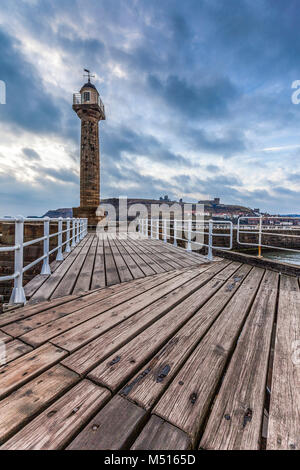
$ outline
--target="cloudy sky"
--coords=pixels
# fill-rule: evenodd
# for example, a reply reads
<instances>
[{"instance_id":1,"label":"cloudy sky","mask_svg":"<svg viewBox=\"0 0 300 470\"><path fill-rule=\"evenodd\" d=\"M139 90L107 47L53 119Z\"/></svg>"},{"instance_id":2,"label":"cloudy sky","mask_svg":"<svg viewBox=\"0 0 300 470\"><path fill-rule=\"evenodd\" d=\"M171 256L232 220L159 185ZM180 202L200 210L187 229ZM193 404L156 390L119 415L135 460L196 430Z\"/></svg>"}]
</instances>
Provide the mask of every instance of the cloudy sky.
<instances>
[{"instance_id":1,"label":"cloudy sky","mask_svg":"<svg viewBox=\"0 0 300 470\"><path fill-rule=\"evenodd\" d=\"M72 110L72 93L78 91L83 83L83 67L90 68L96 75L95 82L106 107L107 120L100 123L101 155L101 197L158 197L167 193L172 198L190 201L211 197L220 197L224 203L237 203L277 213L300 212L300 106L292 103L292 83L300 78L300 45L299 24L300 4L298 0L92 0L1 0L0 19L0 79L6 83L7 103L0 105L0 215L40 215L51 208L79 206L79 141L80 121Z\"/></svg>"}]
</instances>

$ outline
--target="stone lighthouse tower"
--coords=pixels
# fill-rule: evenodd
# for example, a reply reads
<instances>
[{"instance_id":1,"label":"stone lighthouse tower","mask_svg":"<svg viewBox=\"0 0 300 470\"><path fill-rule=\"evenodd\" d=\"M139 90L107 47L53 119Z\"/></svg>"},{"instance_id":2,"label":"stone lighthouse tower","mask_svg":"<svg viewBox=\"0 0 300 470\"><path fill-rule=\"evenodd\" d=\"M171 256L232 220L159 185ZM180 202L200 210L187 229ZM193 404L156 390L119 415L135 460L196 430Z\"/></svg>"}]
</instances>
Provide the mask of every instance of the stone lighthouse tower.
<instances>
[{"instance_id":1,"label":"stone lighthouse tower","mask_svg":"<svg viewBox=\"0 0 300 470\"><path fill-rule=\"evenodd\" d=\"M81 140L80 163L80 207L73 208L73 217L88 218L88 224L90 229L94 229L101 218L96 216L96 212L100 203L100 161L99 138L99 120L105 120L105 110L99 94L96 88L91 82L91 76L89 71L85 70L88 74L88 82L81 88L80 92L73 95L73 109L81 120Z\"/></svg>"}]
</instances>

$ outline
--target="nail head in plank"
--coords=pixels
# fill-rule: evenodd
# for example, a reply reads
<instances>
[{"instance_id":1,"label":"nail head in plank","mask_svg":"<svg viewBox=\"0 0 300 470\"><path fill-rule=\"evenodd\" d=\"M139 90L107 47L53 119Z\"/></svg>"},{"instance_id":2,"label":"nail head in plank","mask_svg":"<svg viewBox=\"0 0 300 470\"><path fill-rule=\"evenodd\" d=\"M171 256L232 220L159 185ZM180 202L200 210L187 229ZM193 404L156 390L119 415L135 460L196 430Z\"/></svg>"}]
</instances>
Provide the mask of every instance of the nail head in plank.
<instances>
[{"instance_id":1,"label":"nail head in plank","mask_svg":"<svg viewBox=\"0 0 300 470\"><path fill-rule=\"evenodd\" d=\"M69 450L120 450L128 447L134 439L145 419L147 413L143 409L119 396L115 396L91 421L79 434L67 448Z\"/></svg>"}]
</instances>

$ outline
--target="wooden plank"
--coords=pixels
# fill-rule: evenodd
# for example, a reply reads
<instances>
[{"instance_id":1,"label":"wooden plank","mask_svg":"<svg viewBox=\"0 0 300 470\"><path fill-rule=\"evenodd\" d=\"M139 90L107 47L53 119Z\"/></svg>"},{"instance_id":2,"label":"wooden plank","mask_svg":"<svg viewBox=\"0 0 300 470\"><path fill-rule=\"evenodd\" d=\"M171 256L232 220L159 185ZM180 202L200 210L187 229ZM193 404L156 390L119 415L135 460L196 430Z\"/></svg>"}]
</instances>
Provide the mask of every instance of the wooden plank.
<instances>
[{"instance_id":1,"label":"wooden plank","mask_svg":"<svg viewBox=\"0 0 300 470\"><path fill-rule=\"evenodd\" d=\"M102 288L106 286L105 265L105 263L103 241L102 239L98 237L98 243L96 253L94 266L91 283L91 289Z\"/></svg>"},{"instance_id":2,"label":"wooden plank","mask_svg":"<svg viewBox=\"0 0 300 470\"><path fill-rule=\"evenodd\" d=\"M148 240L147 243L148 249L151 249L152 252L161 253L168 260L173 260L177 263L184 267L200 264L200 260L198 259L196 260L191 257L187 257L184 252L180 251L176 249L171 250L170 248L172 245L168 243L164 243L163 241L158 241Z\"/></svg>"},{"instance_id":3,"label":"wooden plank","mask_svg":"<svg viewBox=\"0 0 300 470\"><path fill-rule=\"evenodd\" d=\"M167 266L171 267L168 269L179 269L187 266L185 265L184 265L180 262L177 260L175 256L169 254L167 248L163 251L156 250L153 246L153 245L147 242L143 244L143 248L149 253L149 256L157 258L162 260L166 266ZM141 247L141 243L144 243L136 239L136 243Z\"/></svg>"},{"instance_id":4,"label":"wooden plank","mask_svg":"<svg viewBox=\"0 0 300 470\"><path fill-rule=\"evenodd\" d=\"M29 316L28 311L25 316L23 314L16 317L16 321L10 323L2 328L4 331L14 337L18 337L43 325L77 311L90 305L96 306L97 302L119 293L123 292L128 289L133 289L137 287L148 280L144 279L131 283L114 286L92 292L85 295L71 296L65 304L61 300L58 302L47 302L47 306L55 305L53 308L43 309L46 307L41 308L41 313L37 313L38 309L34 309L35 314Z\"/></svg>"},{"instance_id":5,"label":"wooden plank","mask_svg":"<svg viewBox=\"0 0 300 470\"><path fill-rule=\"evenodd\" d=\"M13 340L6 344L5 351L5 364L7 364L17 358L24 355L32 350L31 346L25 344L18 340Z\"/></svg>"},{"instance_id":6,"label":"wooden plank","mask_svg":"<svg viewBox=\"0 0 300 470\"><path fill-rule=\"evenodd\" d=\"M13 338L9 335L0 330L0 342L5 343L6 343L12 340Z\"/></svg>"},{"instance_id":7,"label":"wooden plank","mask_svg":"<svg viewBox=\"0 0 300 470\"><path fill-rule=\"evenodd\" d=\"M43 325L77 311L90 305L95 305L102 300L125 291L125 290L134 289L149 281L145 278L128 283L109 287L86 294L68 297L66 303L64 303L60 300L59 302L47 302L48 306L54 305L54 307L44 311L45 305L41 309L41 313L35 313L31 316L27 316L28 312L24 315L19 315L15 321L3 327L4 332L14 337L18 337ZM57 307L55 304L56 303L60 304Z\"/></svg>"},{"instance_id":8,"label":"wooden plank","mask_svg":"<svg viewBox=\"0 0 300 470\"><path fill-rule=\"evenodd\" d=\"M138 255L132 248L130 244L127 243L127 240L120 239L119 241L118 239L118 246L122 253L127 253L128 260L132 258L132 263L130 264L134 265L135 264L142 273L147 276L155 274L156 272L152 267L145 262L143 258Z\"/></svg>"},{"instance_id":9,"label":"wooden plank","mask_svg":"<svg viewBox=\"0 0 300 470\"><path fill-rule=\"evenodd\" d=\"M46 281L36 292L32 297L31 300L40 302L49 299L59 283L63 277L68 271L85 245L90 239L89 235L81 241L79 245L76 246L66 259Z\"/></svg>"},{"instance_id":10,"label":"wooden plank","mask_svg":"<svg viewBox=\"0 0 300 470\"><path fill-rule=\"evenodd\" d=\"M105 333L76 352L66 359L65 365L81 374L86 373L115 351L162 317L163 315L167 314L166 322L168 325L170 314L167 313L179 303L196 291L197 291L197 305L204 303L207 298L202 291L198 294L198 289L209 280L209 274L204 272L190 281L178 287L155 302ZM190 311L185 312L183 317L181 308L179 308L179 321L183 322L187 315L191 314ZM176 325L171 312L172 320L172 325L174 328L173 322ZM217 288L216 283L214 280L214 292ZM154 324L154 331L159 327ZM181 304L184 310L187 306ZM148 351L149 346L148 344L145 351ZM129 370L133 369L131 363ZM200 294L204 296L199 298ZM157 344L155 339L154 344ZM139 360L136 365L137 368Z\"/></svg>"},{"instance_id":11,"label":"wooden plank","mask_svg":"<svg viewBox=\"0 0 300 470\"><path fill-rule=\"evenodd\" d=\"M0 427L0 442L1 444L28 422L28 421L36 416L36 414L42 410L79 380L79 376L73 372L60 365L56 365L14 392L0 402L0 412L1 416Z\"/></svg>"},{"instance_id":12,"label":"wooden plank","mask_svg":"<svg viewBox=\"0 0 300 470\"><path fill-rule=\"evenodd\" d=\"M132 244L130 238L128 238L125 243L122 241L125 247L130 247L135 254L147 265L156 273L160 273L165 272L165 269L164 269L152 259L148 256L137 249L136 245ZM121 241L122 240L118 241L121 242Z\"/></svg>"},{"instance_id":13,"label":"wooden plank","mask_svg":"<svg viewBox=\"0 0 300 470\"><path fill-rule=\"evenodd\" d=\"M189 282L177 290L177 300L175 291L163 299L162 306L157 306L160 308L167 308L167 313L146 329L144 327L138 336L133 329L131 336L133 339L117 350L89 374L89 378L115 391L140 367L168 341L205 303L222 285L223 281L212 280L208 283L209 276L206 272ZM114 339L113 334L115 329L112 329L110 341L102 343L102 355L111 348L111 342L118 343ZM155 315L155 304L152 305L153 311L149 313ZM129 328L125 329L124 336L128 335Z\"/></svg>"},{"instance_id":14,"label":"wooden plank","mask_svg":"<svg viewBox=\"0 0 300 470\"><path fill-rule=\"evenodd\" d=\"M197 438L200 427L206 415L210 402L213 397L220 378L221 377L229 355L237 339L245 318L250 308L263 274L262 270L254 269L250 274L240 288L236 292L220 315L188 359L154 409L154 413L186 432L194 442ZM176 400L176 409L171 409Z\"/></svg>"},{"instance_id":15,"label":"wooden plank","mask_svg":"<svg viewBox=\"0 0 300 470\"><path fill-rule=\"evenodd\" d=\"M32 297L35 292L39 289L44 282L48 279L49 275L38 274L25 285L24 288L26 298L28 298ZM54 260L50 265L51 270L52 274L60 265L63 261L58 261ZM69 254L70 253L63 253L64 260L66 259Z\"/></svg>"},{"instance_id":16,"label":"wooden plank","mask_svg":"<svg viewBox=\"0 0 300 470\"><path fill-rule=\"evenodd\" d=\"M50 297L52 299L63 297L64 295L68 295L72 294L78 277L80 275L81 271L89 252L94 239L94 237L90 236L88 241L83 247L73 263L71 267L63 276L53 292ZM80 292L75 292L76 295ZM82 292L82 290L79 291Z\"/></svg>"},{"instance_id":17,"label":"wooden plank","mask_svg":"<svg viewBox=\"0 0 300 470\"><path fill-rule=\"evenodd\" d=\"M123 309L127 307L122 304L136 297L140 294L158 285L163 284L166 280L179 275L179 273L166 274L164 279L161 275L159 278L147 279L147 282L140 285L134 285L129 289L125 289L117 294L104 299L96 303L82 308L68 315L50 322L45 325L38 327L34 331L30 331L21 336L21 339L30 344L36 347L63 332L82 324L108 311L107 315L105 317L101 316L100 323L101 323L103 319L115 314L112 308L117 308L118 305L123 305L117 310L122 318ZM83 327L79 327L74 333L80 332ZM96 322L99 322L99 318Z\"/></svg>"},{"instance_id":18,"label":"wooden plank","mask_svg":"<svg viewBox=\"0 0 300 470\"><path fill-rule=\"evenodd\" d=\"M175 247L171 243L164 244L164 242L153 239L148 239L148 243L154 248L162 252L163 253L166 249L168 252L168 254L185 261L190 265L195 265L203 263L208 262L208 258L193 251L189 252L184 248L179 246Z\"/></svg>"},{"instance_id":19,"label":"wooden plank","mask_svg":"<svg viewBox=\"0 0 300 470\"><path fill-rule=\"evenodd\" d=\"M148 249L148 245L147 243L143 241L135 240L135 244L141 253L145 254L155 261L158 265L162 267L165 271L169 271L175 269L180 269L177 264L175 268L173 262L169 263L165 260L164 256L159 253L155 253L152 249L152 251Z\"/></svg>"},{"instance_id":20,"label":"wooden plank","mask_svg":"<svg viewBox=\"0 0 300 470\"><path fill-rule=\"evenodd\" d=\"M74 294L78 294L89 291L91 285L91 281L92 277L94 264L96 253L98 240L96 236L94 236L93 240L90 247L79 274L72 293Z\"/></svg>"},{"instance_id":21,"label":"wooden plank","mask_svg":"<svg viewBox=\"0 0 300 470\"><path fill-rule=\"evenodd\" d=\"M39 348L30 352L0 368L0 375L1 379L0 384L0 398L6 395L30 380L62 359L68 354L59 348L50 344L46 344Z\"/></svg>"},{"instance_id":22,"label":"wooden plank","mask_svg":"<svg viewBox=\"0 0 300 470\"><path fill-rule=\"evenodd\" d=\"M27 303L25 307L19 308L15 310L9 311L5 313L0 315L0 326L3 326L26 318L34 314L44 311L48 309L65 303L78 297L79 296L67 296L63 298L50 301L44 301L39 303L31 304Z\"/></svg>"},{"instance_id":23,"label":"wooden plank","mask_svg":"<svg viewBox=\"0 0 300 470\"><path fill-rule=\"evenodd\" d=\"M195 272L191 273L189 272L168 281L163 284L151 289L145 294L141 294L124 303L109 310L62 334L51 340L53 344L62 345L67 351L72 352L96 338L106 331L120 323L154 302L188 280L196 276Z\"/></svg>"},{"instance_id":24,"label":"wooden plank","mask_svg":"<svg viewBox=\"0 0 300 470\"><path fill-rule=\"evenodd\" d=\"M261 432L265 397L268 362L273 324L276 305L278 280L278 274L267 270L261 285L241 334L219 392L214 404L200 444L202 448L213 449L239 449L256 450L260 448Z\"/></svg>"},{"instance_id":25,"label":"wooden plank","mask_svg":"<svg viewBox=\"0 0 300 470\"><path fill-rule=\"evenodd\" d=\"M298 280L289 276L281 275L276 331L275 350L272 376L271 395L268 430L267 449L272 450L289 450L300 449L300 339L300 294Z\"/></svg>"},{"instance_id":26,"label":"wooden plank","mask_svg":"<svg viewBox=\"0 0 300 470\"><path fill-rule=\"evenodd\" d=\"M121 281L120 280L118 273L113 256L109 244L108 239L104 239L104 248L105 264L106 282L107 286L117 284Z\"/></svg>"},{"instance_id":27,"label":"wooden plank","mask_svg":"<svg viewBox=\"0 0 300 470\"><path fill-rule=\"evenodd\" d=\"M146 409L151 409L180 369L197 345L238 289L241 289L241 283L249 282L247 276L251 267L243 265L236 273L233 277L229 278L227 282L219 280L221 288L217 290L215 284L215 278L198 292L208 289L210 284L211 289L216 292L178 332L170 340L157 354L146 363L143 367L124 387L120 393L141 406ZM194 294L194 300L196 307L199 300ZM193 298L189 299L192 303Z\"/></svg>"},{"instance_id":28,"label":"wooden plank","mask_svg":"<svg viewBox=\"0 0 300 470\"><path fill-rule=\"evenodd\" d=\"M124 282L129 281L133 279L133 275L132 275L119 250L114 241L112 238L109 242L110 246L114 259L118 272L121 282Z\"/></svg>"},{"instance_id":29,"label":"wooden plank","mask_svg":"<svg viewBox=\"0 0 300 470\"><path fill-rule=\"evenodd\" d=\"M135 438L146 418L146 412L142 409L119 396L115 396L91 421L79 434L67 448L67 450L119 450L128 448Z\"/></svg>"},{"instance_id":30,"label":"wooden plank","mask_svg":"<svg viewBox=\"0 0 300 470\"><path fill-rule=\"evenodd\" d=\"M58 450L67 445L74 435L93 415L108 399L110 395L108 391L93 384L87 380L83 380L53 404L5 443L0 450Z\"/></svg>"},{"instance_id":31,"label":"wooden plank","mask_svg":"<svg viewBox=\"0 0 300 470\"><path fill-rule=\"evenodd\" d=\"M168 423L155 415L152 415L150 419L136 440L130 450L142 450L146 451L153 450L189 450L191 447L191 442L188 436L184 432Z\"/></svg>"},{"instance_id":32,"label":"wooden plank","mask_svg":"<svg viewBox=\"0 0 300 470\"><path fill-rule=\"evenodd\" d=\"M138 258L139 257L132 257L129 251L124 243L122 238L118 238L117 241L117 245L130 271L135 279L137 279L145 276L145 272L141 269L141 265L143 264L143 260Z\"/></svg>"}]
</instances>

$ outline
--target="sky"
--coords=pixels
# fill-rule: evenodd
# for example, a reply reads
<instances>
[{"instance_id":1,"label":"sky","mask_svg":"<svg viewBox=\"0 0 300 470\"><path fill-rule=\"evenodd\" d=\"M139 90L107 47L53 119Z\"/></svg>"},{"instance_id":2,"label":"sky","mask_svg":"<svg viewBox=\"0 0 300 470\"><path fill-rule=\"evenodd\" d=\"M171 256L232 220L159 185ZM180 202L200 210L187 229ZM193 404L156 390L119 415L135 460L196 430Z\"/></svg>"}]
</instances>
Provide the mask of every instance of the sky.
<instances>
[{"instance_id":1,"label":"sky","mask_svg":"<svg viewBox=\"0 0 300 470\"><path fill-rule=\"evenodd\" d=\"M292 83L300 78L300 41L299 26L300 2L295 0L81 0L0 0L0 79L6 84L6 104L0 104L0 215L43 215L48 209L79 206L80 121L72 109L72 93L78 92L84 82L83 68L90 68L95 76L94 80L106 108L106 121L100 122L101 174L101 198L116 197L158 198L166 194L172 199L196 202L200 199L219 197L226 204L239 204L276 214L300 213L300 105L292 103Z\"/></svg>"}]
</instances>

